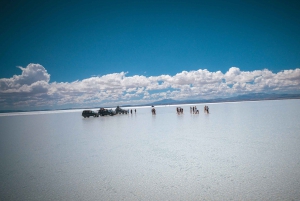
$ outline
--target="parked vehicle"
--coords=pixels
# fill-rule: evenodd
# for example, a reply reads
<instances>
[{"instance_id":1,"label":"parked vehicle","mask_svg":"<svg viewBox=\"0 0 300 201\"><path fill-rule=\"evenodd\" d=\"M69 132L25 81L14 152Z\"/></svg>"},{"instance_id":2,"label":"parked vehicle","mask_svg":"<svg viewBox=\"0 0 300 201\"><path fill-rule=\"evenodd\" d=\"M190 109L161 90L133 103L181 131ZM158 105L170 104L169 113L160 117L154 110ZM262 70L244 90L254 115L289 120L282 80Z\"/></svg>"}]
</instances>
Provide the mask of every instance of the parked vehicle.
<instances>
[{"instance_id":1,"label":"parked vehicle","mask_svg":"<svg viewBox=\"0 0 300 201\"><path fill-rule=\"evenodd\" d=\"M126 114L129 112L127 110L121 109L118 105L115 111L117 115L118 114Z\"/></svg>"},{"instance_id":2,"label":"parked vehicle","mask_svg":"<svg viewBox=\"0 0 300 201\"><path fill-rule=\"evenodd\" d=\"M98 111L98 114L101 116L106 116L107 115L112 116L116 114L116 112L111 109L100 108Z\"/></svg>"},{"instance_id":3,"label":"parked vehicle","mask_svg":"<svg viewBox=\"0 0 300 201\"><path fill-rule=\"evenodd\" d=\"M91 116L95 117L99 117L99 114L91 110L84 110L82 113L82 115L85 119L86 117L89 118Z\"/></svg>"}]
</instances>

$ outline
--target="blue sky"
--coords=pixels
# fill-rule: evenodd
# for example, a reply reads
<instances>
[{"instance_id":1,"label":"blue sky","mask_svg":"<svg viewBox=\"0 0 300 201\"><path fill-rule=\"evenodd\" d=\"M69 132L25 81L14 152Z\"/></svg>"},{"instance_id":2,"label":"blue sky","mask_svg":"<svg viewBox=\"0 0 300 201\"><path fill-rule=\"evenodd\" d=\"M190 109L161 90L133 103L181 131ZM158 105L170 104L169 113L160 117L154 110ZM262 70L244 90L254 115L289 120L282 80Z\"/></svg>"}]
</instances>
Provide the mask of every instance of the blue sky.
<instances>
[{"instance_id":1,"label":"blue sky","mask_svg":"<svg viewBox=\"0 0 300 201\"><path fill-rule=\"evenodd\" d=\"M58 84L78 82L95 77L101 78L107 75L120 74L124 72L126 77L143 76L147 78L167 75L173 78L184 71L191 72L207 69L209 73L221 72L224 76L233 67L237 67L240 73L269 70L275 77L285 70L294 70L289 74L296 75L300 66L300 3L296 1L80 1L48 1L1 1L0 20L1 31L0 36L0 83L3 108L18 108L21 103L21 96L27 96L26 103L34 96L32 88L24 90L23 88L36 86L41 83L38 78L50 85L54 83ZM10 84L15 75L20 79L29 79L33 82L23 84L17 83L13 88L9 88ZM130 94L123 86L122 97L109 98L105 100L112 103L124 100L124 96ZM146 85L141 86L137 84L135 92L140 88L144 86L144 96L135 95L135 100L146 99L147 93L151 94ZM264 91L299 91L298 81L292 89L272 88ZM168 95L172 98L203 98L204 94L194 93L181 97ZM49 91L54 91L44 84L45 90L44 98L49 100L54 98ZM181 88L169 86L164 88L160 86L160 91L185 91ZM61 104L58 97L52 104L54 108ZM30 71L33 70L44 71L45 76L39 77L40 73ZM85 100L79 104L93 104L98 103ZM34 102L27 107L43 107ZM196 77L193 82L185 83L191 87L201 82L194 83ZM160 95L151 97L151 100L164 98ZM31 76L24 78L25 68ZM15 106L6 102L18 100ZM219 96L229 96L235 94L231 92ZM247 90L242 93L260 91L261 90ZM257 75L247 84L253 83ZM168 82L160 79L159 84ZM228 88L232 88L232 84L227 83ZM39 64L40 66L30 67L30 65ZM295 76L294 80L299 81L299 77ZM70 101L62 104L74 104ZM105 103L102 99L98 104ZM224 77L217 82L223 82ZM39 98L43 97L39 91ZM127 102L132 99L127 97ZM215 92L214 97L219 95ZM19 98L13 97L18 94Z\"/></svg>"}]
</instances>

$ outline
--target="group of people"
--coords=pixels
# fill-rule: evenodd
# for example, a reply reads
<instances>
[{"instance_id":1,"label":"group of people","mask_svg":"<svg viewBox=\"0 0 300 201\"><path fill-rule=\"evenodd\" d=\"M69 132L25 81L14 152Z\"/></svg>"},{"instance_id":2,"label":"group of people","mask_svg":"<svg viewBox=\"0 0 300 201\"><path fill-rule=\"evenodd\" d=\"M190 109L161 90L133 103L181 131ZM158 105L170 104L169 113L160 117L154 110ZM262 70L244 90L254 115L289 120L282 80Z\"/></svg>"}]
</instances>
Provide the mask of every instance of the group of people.
<instances>
[{"instance_id":1,"label":"group of people","mask_svg":"<svg viewBox=\"0 0 300 201\"><path fill-rule=\"evenodd\" d=\"M194 107L190 107L190 113L195 114L199 114L199 111L196 106L192 106Z\"/></svg>"},{"instance_id":2,"label":"group of people","mask_svg":"<svg viewBox=\"0 0 300 201\"><path fill-rule=\"evenodd\" d=\"M195 105L194 107L190 107L190 112L194 114L199 114L199 111ZM204 108L204 113L210 114L209 113L209 107L205 105Z\"/></svg>"},{"instance_id":3,"label":"group of people","mask_svg":"<svg viewBox=\"0 0 300 201\"><path fill-rule=\"evenodd\" d=\"M209 113L209 107L208 106L204 106L204 113L210 114Z\"/></svg>"},{"instance_id":4,"label":"group of people","mask_svg":"<svg viewBox=\"0 0 300 201\"><path fill-rule=\"evenodd\" d=\"M190 107L190 113L193 114L199 114L199 111L196 106L192 106L194 107ZM180 115L178 114L183 114L183 108L179 107L177 107L176 110L177 114ZM210 114L209 113L209 107L205 105L204 108L204 113ZM152 111L151 109L152 115L156 115L156 111L153 105L152 107Z\"/></svg>"},{"instance_id":5,"label":"group of people","mask_svg":"<svg viewBox=\"0 0 300 201\"><path fill-rule=\"evenodd\" d=\"M176 108L177 114L183 114L183 108L179 107Z\"/></svg>"},{"instance_id":6,"label":"group of people","mask_svg":"<svg viewBox=\"0 0 300 201\"><path fill-rule=\"evenodd\" d=\"M190 107L190 113L195 114L199 114L199 111L196 106L192 106L194 107ZM183 114L183 108L179 107L176 108L177 114ZM207 113L208 115L209 111L209 107L205 105L204 108L204 113ZM155 110L154 106L152 106L152 111L151 109L152 115L156 115L156 108ZM132 115L133 111L132 108L130 111L129 109L127 110L129 114L129 111ZM134 109L135 114L136 113L136 109Z\"/></svg>"},{"instance_id":7,"label":"group of people","mask_svg":"<svg viewBox=\"0 0 300 201\"><path fill-rule=\"evenodd\" d=\"M133 112L132 108L130 111L131 115ZM135 114L136 113L136 109L134 109ZM128 108L128 112L129 114L129 110Z\"/></svg>"}]
</instances>

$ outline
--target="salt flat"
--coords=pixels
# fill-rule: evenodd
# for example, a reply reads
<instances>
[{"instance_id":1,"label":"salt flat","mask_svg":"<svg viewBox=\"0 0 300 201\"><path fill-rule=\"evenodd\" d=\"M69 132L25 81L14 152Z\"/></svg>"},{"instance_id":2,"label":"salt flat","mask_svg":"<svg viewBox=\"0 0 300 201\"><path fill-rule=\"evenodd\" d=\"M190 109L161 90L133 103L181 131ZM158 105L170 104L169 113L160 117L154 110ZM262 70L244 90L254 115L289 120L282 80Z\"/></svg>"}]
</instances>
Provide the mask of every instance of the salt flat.
<instances>
[{"instance_id":1,"label":"salt flat","mask_svg":"<svg viewBox=\"0 0 300 201\"><path fill-rule=\"evenodd\" d=\"M300 200L300 100L272 101L208 104L211 114L203 114L204 104L196 104L201 114L190 114L190 105L180 105L185 110L182 115L176 114L176 106L166 106L156 107L157 116L152 115L150 107L136 108L138 113L85 119L81 117L81 111L30 113L30 115L5 115L0 117L1 130L0 141L0 169L0 200Z\"/></svg>"}]
</instances>

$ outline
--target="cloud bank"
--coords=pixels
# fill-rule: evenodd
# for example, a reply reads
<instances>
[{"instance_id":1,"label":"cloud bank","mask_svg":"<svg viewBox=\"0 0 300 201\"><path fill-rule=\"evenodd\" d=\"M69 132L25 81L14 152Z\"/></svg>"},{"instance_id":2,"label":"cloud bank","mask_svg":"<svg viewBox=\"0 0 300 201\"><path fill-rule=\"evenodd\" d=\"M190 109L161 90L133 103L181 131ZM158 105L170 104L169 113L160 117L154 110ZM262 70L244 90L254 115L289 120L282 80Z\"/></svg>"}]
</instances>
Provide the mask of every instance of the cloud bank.
<instances>
[{"instance_id":1,"label":"cloud bank","mask_svg":"<svg viewBox=\"0 0 300 201\"><path fill-rule=\"evenodd\" d=\"M169 98L177 100L221 98L250 93L265 92L269 93L294 92L300 90L300 69L290 70L285 70L277 73L273 73L268 70L242 71L236 67L231 67L224 75L221 71L213 72L201 69L194 71L183 71L173 76L169 75L152 76L148 77L140 75L126 76L125 72L116 73L69 82L50 82L50 75L42 65L38 64L29 64L26 68L18 67L22 71L21 75L15 75L10 78L0 78L0 101L1 109L34 108L40 107L49 108L56 108L67 105L80 107L108 105L114 106L121 104L139 104L148 103L159 100Z\"/></svg>"}]
</instances>

